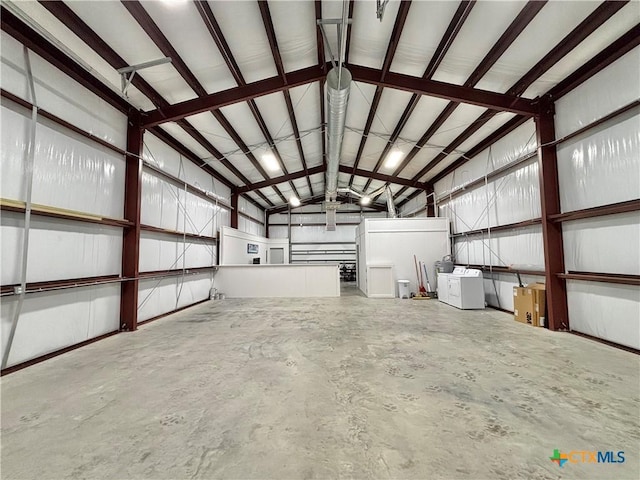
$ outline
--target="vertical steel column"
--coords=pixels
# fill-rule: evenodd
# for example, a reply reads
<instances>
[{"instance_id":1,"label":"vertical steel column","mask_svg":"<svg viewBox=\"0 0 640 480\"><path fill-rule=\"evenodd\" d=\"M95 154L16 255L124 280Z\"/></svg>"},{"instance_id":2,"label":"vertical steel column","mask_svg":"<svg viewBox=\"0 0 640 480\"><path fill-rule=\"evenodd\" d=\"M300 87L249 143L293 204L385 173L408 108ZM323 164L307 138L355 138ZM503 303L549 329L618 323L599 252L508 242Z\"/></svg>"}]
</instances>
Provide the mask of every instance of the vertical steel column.
<instances>
[{"instance_id":1,"label":"vertical steel column","mask_svg":"<svg viewBox=\"0 0 640 480\"><path fill-rule=\"evenodd\" d=\"M230 224L231 228L238 229L238 204L239 196L237 188L233 188L231 194L231 203L230 220Z\"/></svg>"},{"instance_id":2,"label":"vertical steel column","mask_svg":"<svg viewBox=\"0 0 640 480\"><path fill-rule=\"evenodd\" d=\"M561 213L556 148L555 144L554 103L545 99L541 104L540 114L535 118L538 146L538 155L541 207L542 226L544 249L546 280L547 314L547 325L550 330L569 330L569 323L565 280L558 277L559 273L565 273L562 231L562 224L552 222L548 216Z\"/></svg>"},{"instance_id":3,"label":"vertical steel column","mask_svg":"<svg viewBox=\"0 0 640 480\"><path fill-rule=\"evenodd\" d=\"M270 238L269 235L269 223L270 215L269 211L265 211L265 236L266 238Z\"/></svg>"},{"instance_id":4,"label":"vertical steel column","mask_svg":"<svg viewBox=\"0 0 640 480\"><path fill-rule=\"evenodd\" d=\"M426 205L426 217L436 217L435 208L435 194L434 185L430 182L425 183Z\"/></svg>"},{"instance_id":5,"label":"vertical steel column","mask_svg":"<svg viewBox=\"0 0 640 480\"><path fill-rule=\"evenodd\" d=\"M139 112L133 112L129 114L127 133L127 147L125 179L124 219L132 223L132 225L124 229L123 236L122 267L122 276L128 280L121 283L121 297L120 330L125 331L135 331L137 327L139 276L141 195L142 185L142 168L143 130L141 126L141 118Z\"/></svg>"}]
</instances>

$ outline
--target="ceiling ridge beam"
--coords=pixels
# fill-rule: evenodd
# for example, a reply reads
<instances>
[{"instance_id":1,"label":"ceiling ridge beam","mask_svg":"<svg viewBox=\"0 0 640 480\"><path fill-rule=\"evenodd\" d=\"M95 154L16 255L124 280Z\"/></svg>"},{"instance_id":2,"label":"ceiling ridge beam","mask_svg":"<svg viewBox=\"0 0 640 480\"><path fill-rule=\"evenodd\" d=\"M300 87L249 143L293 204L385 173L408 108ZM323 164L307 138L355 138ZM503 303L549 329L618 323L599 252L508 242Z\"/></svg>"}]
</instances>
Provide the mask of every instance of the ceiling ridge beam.
<instances>
[{"instance_id":1,"label":"ceiling ridge beam","mask_svg":"<svg viewBox=\"0 0 640 480\"><path fill-rule=\"evenodd\" d=\"M384 82L393 60L408 14L411 5L411 1L405 1L400 4L383 62L382 69L378 72L379 81ZM379 85L376 89L366 122L354 163L353 170L355 172L359 165L363 151L365 147L372 123L375 118L377 110L383 90L383 86ZM354 179L353 173L350 177L348 185L351 187ZM353 73L350 67L349 68L350 72Z\"/></svg>"},{"instance_id":2,"label":"ceiling ridge beam","mask_svg":"<svg viewBox=\"0 0 640 480\"><path fill-rule=\"evenodd\" d=\"M191 71L175 49L139 1L127 0L122 0L121 2L127 10L149 37L165 56L171 57L173 66L198 97L204 97L209 95L202 85ZM233 141L237 144L253 165L265 179L269 179L269 176L249 150L238 134L220 111L216 110L211 113L230 136ZM284 202L287 201L278 188L274 186L273 189Z\"/></svg>"}]
</instances>

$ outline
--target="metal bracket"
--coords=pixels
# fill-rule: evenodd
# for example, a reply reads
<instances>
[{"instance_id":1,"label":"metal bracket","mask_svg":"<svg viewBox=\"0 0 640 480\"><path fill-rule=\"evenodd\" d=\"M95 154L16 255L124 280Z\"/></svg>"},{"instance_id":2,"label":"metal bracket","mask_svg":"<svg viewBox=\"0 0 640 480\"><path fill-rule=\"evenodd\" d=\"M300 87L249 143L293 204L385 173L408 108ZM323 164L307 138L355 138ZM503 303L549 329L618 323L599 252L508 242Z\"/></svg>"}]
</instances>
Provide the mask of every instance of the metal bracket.
<instances>
[{"instance_id":1,"label":"metal bracket","mask_svg":"<svg viewBox=\"0 0 640 480\"><path fill-rule=\"evenodd\" d=\"M327 36L324 26L327 25L336 25L337 33L338 45L342 44L341 43L341 39L342 33L341 27L344 21L340 18L334 18L330 19L318 19L316 22L320 29L324 39L325 44L331 58L333 66L337 68L337 62L335 57L331 49L330 43ZM352 24L352 19L348 19L346 24Z\"/></svg>"},{"instance_id":2,"label":"metal bracket","mask_svg":"<svg viewBox=\"0 0 640 480\"><path fill-rule=\"evenodd\" d=\"M121 76L121 86L122 94L126 96L127 91L137 71L147 68L173 62L170 57L165 57L163 58L146 62L135 65L124 67L116 70Z\"/></svg>"},{"instance_id":3,"label":"metal bracket","mask_svg":"<svg viewBox=\"0 0 640 480\"><path fill-rule=\"evenodd\" d=\"M378 19L382 22L385 9L387 4L388 4L389 0L377 0L376 3L376 15Z\"/></svg>"}]
</instances>

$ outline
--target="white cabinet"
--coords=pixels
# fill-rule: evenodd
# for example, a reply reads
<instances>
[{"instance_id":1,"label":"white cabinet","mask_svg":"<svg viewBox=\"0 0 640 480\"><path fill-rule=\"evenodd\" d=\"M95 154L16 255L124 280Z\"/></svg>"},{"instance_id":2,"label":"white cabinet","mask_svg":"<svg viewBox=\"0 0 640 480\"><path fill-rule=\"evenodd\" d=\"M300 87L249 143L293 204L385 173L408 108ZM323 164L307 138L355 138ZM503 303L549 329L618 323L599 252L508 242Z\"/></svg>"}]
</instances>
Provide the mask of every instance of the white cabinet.
<instances>
[{"instance_id":1,"label":"white cabinet","mask_svg":"<svg viewBox=\"0 0 640 480\"><path fill-rule=\"evenodd\" d=\"M483 309L485 306L484 289L482 271L474 269L466 269L463 267L456 267L452 273L438 273L438 297L440 301L461 309Z\"/></svg>"}]
</instances>

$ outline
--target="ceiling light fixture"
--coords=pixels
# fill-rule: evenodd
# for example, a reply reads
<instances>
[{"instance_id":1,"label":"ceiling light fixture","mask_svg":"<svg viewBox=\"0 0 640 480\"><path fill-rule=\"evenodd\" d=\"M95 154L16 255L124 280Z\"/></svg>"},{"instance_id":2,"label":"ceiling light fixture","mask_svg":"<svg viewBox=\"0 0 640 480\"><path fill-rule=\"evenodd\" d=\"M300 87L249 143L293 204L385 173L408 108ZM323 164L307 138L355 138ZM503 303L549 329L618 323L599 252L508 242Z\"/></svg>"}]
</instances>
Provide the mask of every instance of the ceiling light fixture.
<instances>
[{"instance_id":1,"label":"ceiling light fixture","mask_svg":"<svg viewBox=\"0 0 640 480\"><path fill-rule=\"evenodd\" d=\"M401 158L403 157L403 153L400 149L395 149L390 152L384 164L385 168L393 168L397 167L400 162Z\"/></svg>"},{"instance_id":2,"label":"ceiling light fixture","mask_svg":"<svg viewBox=\"0 0 640 480\"><path fill-rule=\"evenodd\" d=\"M186 3L188 1L186 0L163 0L161 1L170 7L181 5Z\"/></svg>"},{"instance_id":3,"label":"ceiling light fixture","mask_svg":"<svg viewBox=\"0 0 640 480\"><path fill-rule=\"evenodd\" d=\"M360 200L361 205L365 206L370 204L371 202L371 198L368 196L363 196Z\"/></svg>"},{"instance_id":4,"label":"ceiling light fixture","mask_svg":"<svg viewBox=\"0 0 640 480\"><path fill-rule=\"evenodd\" d=\"M279 165L275 157L272 153L267 153L262 156L262 160L264 164L265 167L270 171L275 171L279 170Z\"/></svg>"},{"instance_id":5,"label":"ceiling light fixture","mask_svg":"<svg viewBox=\"0 0 640 480\"><path fill-rule=\"evenodd\" d=\"M290 205L294 207L298 207L301 205L301 201L295 196L291 196L289 200Z\"/></svg>"}]
</instances>

